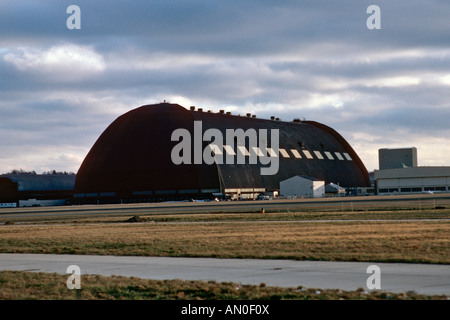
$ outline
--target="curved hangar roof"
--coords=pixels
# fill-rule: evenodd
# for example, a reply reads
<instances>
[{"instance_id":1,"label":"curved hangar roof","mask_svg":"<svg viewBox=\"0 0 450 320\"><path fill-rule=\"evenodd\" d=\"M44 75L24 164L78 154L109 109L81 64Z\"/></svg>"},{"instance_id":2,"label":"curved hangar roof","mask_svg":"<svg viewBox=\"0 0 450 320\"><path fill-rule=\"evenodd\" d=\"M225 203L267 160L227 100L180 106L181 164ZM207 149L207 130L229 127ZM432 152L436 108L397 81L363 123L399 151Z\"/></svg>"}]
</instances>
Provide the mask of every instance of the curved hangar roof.
<instances>
[{"instance_id":1,"label":"curved hangar roof","mask_svg":"<svg viewBox=\"0 0 450 320\"><path fill-rule=\"evenodd\" d=\"M260 119L248 116L236 116L221 112L217 113L188 110L176 104L162 103L139 107L124 114L115 120L100 136L86 157L77 174L75 186L75 196L94 196L99 195L112 196L143 195L147 196L168 195L178 195L207 192L223 192L227 189L238 188L264 188L268 190L278 189L281 181L296 175L305 175L347 187L370 186L368 173L360 159L352 148L336 131L322 124L310 121L290 122ZM187 129L194 138L194 121L201 121L203 131L212 128L219 129L223 134L225 145L226 129L255 129L258 133L260 129L279 129L279 171L273 175L260 175L260 168L269 166L259 163L250 165L247 160L244 164L207 164L174 164L171 158L172 149L182 141L172 141L171 137L174 130L181 128ZM232 155L246 150L237 148L235 142L234 149L224 146L223 150L215 152ZM202 150L212 142L204 141Z\"/></svg>"}]
</instances>

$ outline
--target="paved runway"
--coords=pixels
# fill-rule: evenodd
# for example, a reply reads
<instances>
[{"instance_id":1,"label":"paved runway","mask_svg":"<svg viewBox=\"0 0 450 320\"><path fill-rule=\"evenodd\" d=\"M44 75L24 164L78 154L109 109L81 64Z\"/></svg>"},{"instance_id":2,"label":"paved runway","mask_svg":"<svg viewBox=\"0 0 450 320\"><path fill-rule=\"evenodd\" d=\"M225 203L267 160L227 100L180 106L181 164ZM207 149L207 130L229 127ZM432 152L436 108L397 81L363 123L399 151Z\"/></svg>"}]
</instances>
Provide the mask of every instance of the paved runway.
<instances>
[{"instance_id":1,"label":"paved runway","mask_svg":"<svg viewBox=\"0 0 450 320\"><path fill-rule=\"evenodd\" d=\"M259 211L263 208L268 212L286 212L307 209L331 209L342 211L364 210L368 208L379 208L395 206L409 208L409 207L430 208L438 206L448 206L450 202L450 197L448 193L442 194L429 194L394 196L373 196L312 198L285 200L256 201L192 202L164 202L156 203L122 204L85 205L67 206L0 208L0 220L19 219L29 217L55 217L93 215L118 215L172 214L230 212L244 212Z\"/></svg>"},{"instance_id":2,"label":"paved runway","mask_svg":"<svg viewBox=\"0 0 450 320\"><path fill-rule=\"evenodd\" d=\"M72 265L78 265L81 270L81 284L83 274L100 274L106 276L114 275L131 276L149 279L215 280L219 282L229 281L244 284L257 284L264 283L268 286L297 287L301 286L308 288L354 290L361 288L370 291L366 286L367 280L373 273L367 273L367 268L371 265L376 265L380 267L381 290L395 293L411 291L421 294L443 294L450 295L450 266L446 265L349 262L304 261L280 260L232 259L197 258L153 257L66 255L31 254L0 254L0 270L14 270L44 272L54 272L67 275L67 266Z\"/></svg>"}]
</instances>

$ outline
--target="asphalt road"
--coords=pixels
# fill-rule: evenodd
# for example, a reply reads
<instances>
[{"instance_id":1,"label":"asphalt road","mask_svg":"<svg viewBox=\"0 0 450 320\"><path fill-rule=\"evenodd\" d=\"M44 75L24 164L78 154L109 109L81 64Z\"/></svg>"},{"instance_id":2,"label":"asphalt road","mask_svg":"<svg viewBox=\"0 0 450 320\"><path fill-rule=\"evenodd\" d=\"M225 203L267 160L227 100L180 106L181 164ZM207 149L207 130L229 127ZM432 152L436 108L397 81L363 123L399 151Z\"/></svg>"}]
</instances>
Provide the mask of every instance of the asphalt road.
<instances>
[{"instance_id":1,"label":"asphalt road","mask_svg":"<svg viewBox=\"0 0 450 320\"><path fill-rule=\"evenodd\" d=\"M353 290L361 288L367 291L372 291L367 286L367 279L374 276L373 272L367 273L368 266L377 265L380 269L379 278L382 291L397 293L411 291L425 295L442 294L450 295L450 266L446 265L384 263L340 262L275 260L239 259L187 258L163 257L103 256L75 255L21 254L0 254L0 270L16 270L34 272L53 272L70 275L66 269L71 265L77 265L81 271L81 286L83 274L98 274L106 276L117 275L159 280L168 279L197 280L213 280L219 282L235 282L243 284L259 284L264 283L268 286L295 287L302 286L306 288Z\"/></svg>"},{"instance_id":2,"label":"asphalt road","mask_svg":"<svg viewBox=\"0 0 450 320\"><path fill-rule=\"evenodd\" d=\"M259 211L263 208L268 212L285 212L306 209L330 209L341 211L363 210L369 208L398 207L432 208L438 206L448 207L450 203L450 194L425 194L397 196L369 196L326 198L307 198L303 199L258 201L192 202L173 202L128 204L92 205L40 207L0 208L0 220L28 217L39 217L88 215L95 214L99 215L148 214L157 213L161 214L194 213L233 212Z\"/></svg>"}]
</instances>

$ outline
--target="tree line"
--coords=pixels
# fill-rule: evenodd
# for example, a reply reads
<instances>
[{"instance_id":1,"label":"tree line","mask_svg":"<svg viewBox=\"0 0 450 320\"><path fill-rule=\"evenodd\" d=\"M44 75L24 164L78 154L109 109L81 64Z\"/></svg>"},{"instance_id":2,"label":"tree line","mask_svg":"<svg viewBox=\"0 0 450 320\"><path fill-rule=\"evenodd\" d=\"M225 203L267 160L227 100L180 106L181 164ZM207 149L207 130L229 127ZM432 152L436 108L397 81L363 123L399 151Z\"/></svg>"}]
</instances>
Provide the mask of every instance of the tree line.
<instances>
[{"instance_id":1,"label":"tree line","mask_svg":"<svg viewBox=\"0 0 450 320\"><path fill-rule=\"evenodd\" d=\"M21 169L14 169L9 172L5 173L6 174L26 174L35 175L37 174L36 171L28 171ZM73 175L76 173L64 171L49 170L51 171L45 171L41 173L44 175L54 175L58 174L69 175Z\"/></svg>"}]
</instances>

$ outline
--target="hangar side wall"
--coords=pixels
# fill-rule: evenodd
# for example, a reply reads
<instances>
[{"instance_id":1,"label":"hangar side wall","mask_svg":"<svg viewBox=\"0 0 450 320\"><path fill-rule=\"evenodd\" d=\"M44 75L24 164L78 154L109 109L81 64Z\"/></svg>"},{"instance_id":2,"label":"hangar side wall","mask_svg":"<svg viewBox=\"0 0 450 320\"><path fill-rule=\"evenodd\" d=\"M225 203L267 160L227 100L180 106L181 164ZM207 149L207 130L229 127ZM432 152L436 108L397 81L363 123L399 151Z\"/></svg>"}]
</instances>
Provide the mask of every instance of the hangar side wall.
<instances>
[{"instance_id":1,"label":"hangar side wall","mask_svg":"<svg viewBox=\"0 0 450 320\"><path fill-rule=\"evenodd\" d=\"M410 193L433 192L450 192L450 167L418 167L414 168L391 169L381 170L376 170L374 173L377 189L377 194L394 194L401 193L405 194Z\"/></svg>"}]
</instances>

